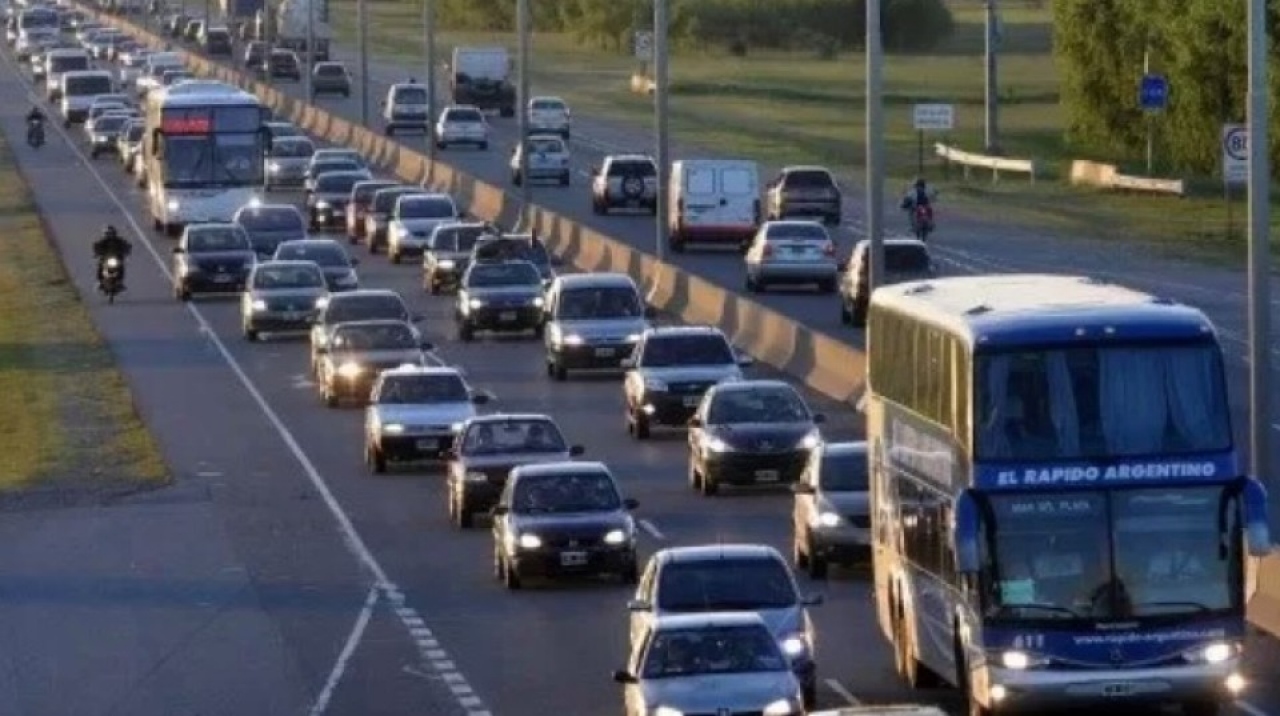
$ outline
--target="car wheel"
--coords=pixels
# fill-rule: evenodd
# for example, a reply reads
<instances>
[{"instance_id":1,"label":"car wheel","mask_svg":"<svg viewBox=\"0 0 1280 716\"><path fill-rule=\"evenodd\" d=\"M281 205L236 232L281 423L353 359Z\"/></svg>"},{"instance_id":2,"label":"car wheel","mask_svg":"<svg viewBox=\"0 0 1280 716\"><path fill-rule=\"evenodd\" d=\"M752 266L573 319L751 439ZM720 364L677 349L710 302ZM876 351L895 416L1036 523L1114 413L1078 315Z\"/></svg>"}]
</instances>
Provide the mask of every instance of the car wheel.
<instances>
[{"instance_id":1,"label":"car wheel","mask_svg":"<svg viewBox=\"0 0 1280 716\"><path fill-rule=\"evenodd\" d=\"M632 427L632 435L638 440L645 440L650 437L651 427L648 416L638 409L632 409L631 419L630 423Z\"/></svg>"},{"instance_id":2,"label":"car wheel","mask_svg":"<svg viewBox=\"0 0 1280 716\"><path fill-rule=\"evenodd\" d=\"M865 327L866 323L867 313L866 303L855 299L851 314L851 320L853 325L860 328Z\"/></svg>"},{"instance_id":3,"label":"car wheel","mask_svg":"<svg viewBox=\"0 0 1280 716\"><path fill-rule=\"evenodd\" d=\"M183 286L180 285L175 287L175 298L179 301L186 302L191 300L191 292Z\"/></svg>"},{"instance_id":4,"label":"car wheel","mask_svg":"<svg viewBox=\"0 0 1280 716\"><path fill-rule=\"evenodd\" d=\"M567 380L568 372L563 363L556 361L548 363L549 374L557 381L562 382Z\"/></svg>"},{"instance_id":5,"label":"car wheel","mask_svg":"<svg viewBox=\"0 0 1280 716\"><path fill-rule=\"evenodd\" d=\"M812 549L812 539L806 536L806 564L802 567L811 579L820 580L827 578L828 568L828 561L823 557L814 553Z\"/></svg>"},{"instance_id":6,"label":"car wheel","mask_svg":"<svg viewBox=\"0 0 1280 716\"><path fill-rule=\"evenodd\" d=\"M397 250L389 250L388 255L389 260L393 264L401 264L401 253Z\"/></svg>"},{"instance_id":7,"label":"car wheel","mask_svg":"<svg viewBox=\"0 0 1280 716\"><path fill-rule=\"evenodd\" d=\"M337 394L327 385L322 386L322 399L326 407L331 408L337 408L339 404L339 400Z\"/></svg>"},{"instance_id":8,"label":"car wheel","mask_svg":"<svg viewBox=\"0 0 1280 716\"><path fill-rule=\"evenodd\" d=\"M699 479L700 493L704 496L710 497L719 494L719 487L718 483L713 477L703 473L699 473Z\"/></svg>"},{"instance_id":9,"label":"car wheel","mask_svg":"<svg viewBox=\"0 0 1280 716\"><path fill-rule=\"evenodd\" d=\"M640 567L635 554L633 553L630 558L629 564L620 572L619 577L623 584L628 585L634 585L638 584L640 576Z\"/></svg>"},{"instance_id":10,"label":"car wheel","mask_svg":"<svg viewBox=\"0 0 1280 716\"><path fill-rule=\"evenodd\" d=\"M802 700L805 711L815 709L817 702L817 689L815 683L811 682L806 684L802 688Z\"/></svg>"},{"instance_id":11,"label":"car wheel","mask_svg":"<svg viewBox=\"0 0 1280 716\"><path fill-rule=\"evenodd\" d=\"M366 446L366 463L371 473L376 474L383 474L387 472L387 461L385 455L372 443Z\"/></svg>"},{"instance_id":12,"label":"car wheel","mask_svg":"<svg viewBox=\"0 0 1280 716\"><path fill-rule=\"evenodd\" d=\"M432 295L440 295L441 289L439 282L431 278L427 279L427 286L428 292Z\"/></svg>"},{"instance_id":13,"label":"car wheel","mask_svg":"<svg viewBox=\"0 0 1280 716\"><path fill-rule=\"evenodd\" d=\"M259 332L255 329L248 326L243 326L243 336L250 342L255 342L259 340L260 336Z\"/></svg>"},{"instance_id":14,"label":"car wheel","mask_svg":"<svg viewBox=\"0 0 1280 716\"><path fill-rule=\"evenodd\" d=\"M534 337L539 338L544 337L545 331L545 324L540 323L533 327L533 333Z\"/></svg>"},{"instance_id":15,"label":"car wheel","mask_svg":"<svg viewBox=\"0 0 1280 716\"><path fill-rule=\"evenodd\" d=\"M455 511L455 524L462 529L468 529L472 527L473 521L473 517L465 501L459 498L457 503L454 507Z\"/></svg>"},{"instance_id":16,"label":"car wheel","mask_svg":"<svg viewBox=\"0 0 1280 716\"><path fill-rule=\"evenodd\" d=\"M515 591L521 589L522 585L522 581L516 568L508 560L504 558L502 571L503 575L503 583L506 588L511 591Z\"/></svg>"}]
</instances>

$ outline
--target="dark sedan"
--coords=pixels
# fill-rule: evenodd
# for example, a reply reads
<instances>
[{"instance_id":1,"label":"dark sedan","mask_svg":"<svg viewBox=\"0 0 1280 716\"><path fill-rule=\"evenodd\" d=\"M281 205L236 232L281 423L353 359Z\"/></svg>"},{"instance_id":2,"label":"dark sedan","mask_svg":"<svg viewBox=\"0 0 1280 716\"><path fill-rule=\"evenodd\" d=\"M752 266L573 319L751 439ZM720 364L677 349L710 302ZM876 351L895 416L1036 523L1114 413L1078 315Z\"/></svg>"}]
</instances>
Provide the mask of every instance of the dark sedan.
<instances>
[{"instance_id":1,"label":"dark sedan","mask_svg":"<svg viewBox=\"0 0 1280 716\"><path fill-rule=\"evenodd\" d=\"M246 233L237 225L226 223L188 225L178 245L173 250L174 295L178 300L187 301L196 293L229 293L242 291L249 273L256 261L256 255Z\"/></svg>"},{"instance_id":2,"label":"dark sedan","mask_svg":"<svg viewBox=\"0 0 1280 716\"><path fill-rule=\"evenodd\" d=\"M822 438L817 426L824 421L824 416L812 412L795 388L783 381L769 380L752 380L721 383L710 389L689 424L690 478L693 487L706 495L716 495L721 485L748 486L776 486L795 484L807 465L811 452L821 444Z\"/></svg>"},{"instance_id":3,"label":"dark sedan","mask_svg":"<svg viewBox=\"0 0 1280 716\"><path fill-rule=\"evenodd\" d=\"M318 388L323 402L330 407L336 407L346 400L362 404L367 402L374 383L382 371L406 365L427 365L426 353L434 349L433 345L422 340L416 329L408 322L386 319L341 323L330 332L327 344L319 348L319 363L317 373Z\"/></svg>"},{"instance_id":4,"label":"dark sedan","mask_svg":"<svg viewBox=\"0 0 1280 716\"><path fill-rule=\"evenodd\" d=\"M272 256L281 244L290 241L307 239L307 228L300 212L291 204L252 204L237 210L232 222L244 229L259 256L265 258Z\"/></svg>"},{"instance_id":5,"label":"dark sedan","mask_svg":"<svg viewBox=\"0 0 1280 716\"><path fill-rule=\"evenodd\" d=\"M472 341L477 331L504 333L531 331L538 337L542 336L545 323L542 279L535 266L527 261L500 261L471 264L462 278L455 311L455 315L460 341Z\"/></svg>"},{"instance_id":6,"label":"dark sedan","mask_svg":"<svg viewBox=\"0 0 1280 716\"><path fill-rule=\"evenodd\" d=\"M634 499L623 499L610 470L600 462L567 462L526 465L514 468L499 502L493 509L494 571L508 589L519 589L526 577L546 577L605 574L616 575L627 585L637 582L638 570L635 523L629 512L639 505Z\"/></svg>"},{"instance_id":7,"label":"dark sedan","mask_svg":"<svg viewBox=\"0 0 1280 716\"><path fill-rule=\"evenodd\" d=\"M306 198L309 221L311 228L317 230L334 228L345 225L347 212L354 185L358 182L371 179L370 173L366 170L327 172L316 177L313 190L308 193Z\"/></svg>"},{"instance_id":8,"label":"dark sedan","mask_svg":"<svg viewBox=\"0 0 1280 716\"><path fill-rule=\"evenodd\" d=\"M359 288L359 278L355 268L359 260L349 256L345 248L337 241L330 239L306 239L281 243L274 256L274 260L302 260L314 262L322 269L329 291L334 292L352 291Z\"/></svg>"}]
</instances>

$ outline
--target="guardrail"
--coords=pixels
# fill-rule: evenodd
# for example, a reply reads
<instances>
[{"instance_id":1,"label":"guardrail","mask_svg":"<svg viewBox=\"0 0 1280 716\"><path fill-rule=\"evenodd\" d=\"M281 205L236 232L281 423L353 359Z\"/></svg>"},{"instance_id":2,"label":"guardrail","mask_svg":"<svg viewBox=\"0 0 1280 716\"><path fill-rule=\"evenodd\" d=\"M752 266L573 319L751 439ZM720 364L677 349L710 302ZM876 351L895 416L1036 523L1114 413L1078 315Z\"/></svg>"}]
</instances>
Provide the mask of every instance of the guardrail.
<instances>
[{"instance_id":1,"label":"guardrail","mask_svg":"<svg viewBox=\"0 0 1280 716\"><path fill-rule=\"evenodd\" d=\"M941 143L935 143L934 148L935 154L949 164L955 164L962 167L964 179L968 180L972 169L977 168L986 169L992 171L992 182L998 182L1001 173L1026 174L1033 184L1036 180L1040 169L1036 160L1028 159L998 157L966 152Z\"/></svg>"},{"instance_id":2,"label":"guardrail","mask_svg":"<svg viewBox=\"0 0 1280 716\"><path fill-rule=\"evenodd\" d=\"M1071 168L1070 181L1072 185L1094 187L1113 190L1147 193L1165 194L1181 197L1185 196L1185 182L1180 179L1169 179L1126 175L1119 172L1118 166L1087 160L1073 160Z\"/></svg>"},{"instance_id":3,"label":"guardrail","mask_svg":"<svg viewBox=\"0 0 1280 716\"><path fill-rule=\"evenodd\" d=\"M565 216L534 205L531 212L537 231L553 252L585 271L619 271L630 275L647 292L654 307L687 323L718 325L735 344L761 361L797 378L814 390L842 402L852 402L862 393L865 373L864 352L823 333L808 329L774 310L685 272ZM490 185L350 121L290 97L238 72L181 49L176 49L194 75L214 78L254 93L279 116L285 117L312 135L359 150L370 163L390 171L400 180L448 192L476 218L511 226L519 216L519 199L498 186ZM123 18L98 14L100 20L122 29L157 49L173 44Z\"/></svg>"}]
</instances>

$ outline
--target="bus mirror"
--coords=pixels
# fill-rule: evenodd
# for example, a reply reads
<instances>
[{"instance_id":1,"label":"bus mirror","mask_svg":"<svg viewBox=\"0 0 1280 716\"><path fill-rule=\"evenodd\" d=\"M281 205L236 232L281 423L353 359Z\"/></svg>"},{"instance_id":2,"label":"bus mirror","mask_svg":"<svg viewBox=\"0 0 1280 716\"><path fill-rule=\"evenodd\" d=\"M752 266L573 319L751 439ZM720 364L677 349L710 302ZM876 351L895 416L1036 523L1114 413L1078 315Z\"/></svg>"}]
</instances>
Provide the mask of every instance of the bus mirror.
<instances>
[{"instance_id":1,"label":"bus mirror","mask_svg":"<svg viewBox=\"0 0 1280 716\"><path fill-rule=\"evenodd\" d=\"M1252 557L1265 557L1271 554L1272 546L1267 511L1267 491L1261 482L1254 478L1246 478L1241 497L1244 515L1244 523L1246 547Z\"/></svg>"},{"instance_id":2,"label":"bus mirror","mask_svg":"<svg viewBox=\"0 0 1280 716\"><path fill-rule=\"evenodd\" d=\"M953 547L956 558L956 570L961 574L975 574L980 571L979 543L980 529L980 516L978 504L971 493L966 490L961 492L955 500L952 530Z\"/></svg>"}]
</instances>

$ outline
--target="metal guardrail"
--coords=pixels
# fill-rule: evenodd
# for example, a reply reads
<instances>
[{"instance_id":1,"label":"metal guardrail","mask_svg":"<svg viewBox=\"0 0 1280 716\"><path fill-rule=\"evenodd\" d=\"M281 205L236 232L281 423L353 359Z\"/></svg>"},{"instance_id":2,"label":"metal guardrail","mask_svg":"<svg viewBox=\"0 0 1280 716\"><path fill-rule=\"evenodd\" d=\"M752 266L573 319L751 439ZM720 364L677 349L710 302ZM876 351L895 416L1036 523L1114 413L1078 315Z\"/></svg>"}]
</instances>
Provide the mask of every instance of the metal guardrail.
<instances>
[{"instance_id":1,"label":"metal guardrail","mask_svg":"<svg viewBox=\"0 0 1280 716\"><path fill-rule=\"evenodd\" d=\"M1094 187L1111 190L1158 194L1166 194L1180 197L1185 196L1185 182L1180 179L1169 179L1121 174L1115 165L1085 160L1076 160L1072 162L1070 180L1073 185Z\"/></svg>"},{"instance_id":2,"label":"metal guardrail","mask_svg":"<svg viewBox=\"0 0 1280 716\"><path fill-rule=\"evenodd\" d=\"M968 152L940 143L935 143L934 148L936 155L947 163L961 166L966 180L970 178L971 170L977 168L991 170L993 183L998 181L1001 173L1025 174L1034 183L1040 170L1037 161L1030 159L1001 157L984 155Z\"/></svg>"}]
</instances>

